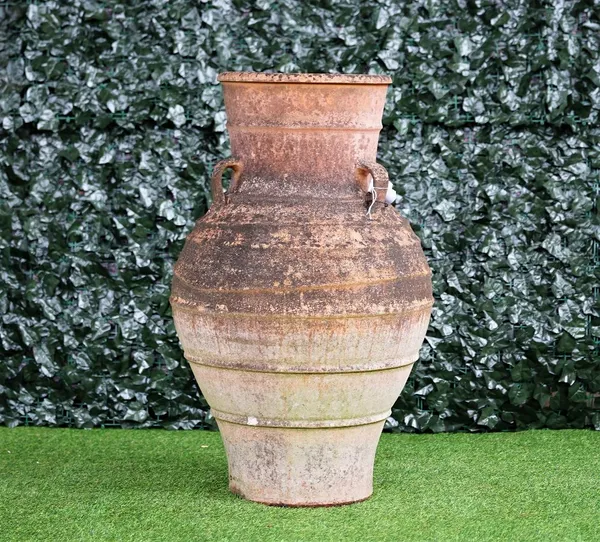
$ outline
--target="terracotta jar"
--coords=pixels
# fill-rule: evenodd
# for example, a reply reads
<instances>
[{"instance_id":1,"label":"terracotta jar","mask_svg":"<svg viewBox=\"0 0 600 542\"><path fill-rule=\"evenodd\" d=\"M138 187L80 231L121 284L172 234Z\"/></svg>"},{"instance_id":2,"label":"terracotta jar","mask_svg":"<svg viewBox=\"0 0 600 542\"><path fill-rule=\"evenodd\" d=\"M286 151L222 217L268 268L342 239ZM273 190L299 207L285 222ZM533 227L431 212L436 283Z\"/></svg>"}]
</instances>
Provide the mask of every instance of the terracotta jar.
<instances>
[{"instance_id":1,"label":"terracotta jar","mask_svg":"<svg viewBox=\"0 0 600 542\"><path fill-rule=\"evenodd\" d=\"M228 458L230 490L252 501L292 506L340 505L365 499L371 494L374 456L382 428L416 360L428 325L432 303L431 274L417 237L395 208L384 203L388 180L384 167L374 163L389 77L370 75L224 73L219 76L223 89L233 158L217 163L212 178L213 205L191 232L175 267L171 301L176 328L192 370L219 426ZM228 192L223 193L222 176L227 167L234 171Z\"/></svg>"}]
</instances>

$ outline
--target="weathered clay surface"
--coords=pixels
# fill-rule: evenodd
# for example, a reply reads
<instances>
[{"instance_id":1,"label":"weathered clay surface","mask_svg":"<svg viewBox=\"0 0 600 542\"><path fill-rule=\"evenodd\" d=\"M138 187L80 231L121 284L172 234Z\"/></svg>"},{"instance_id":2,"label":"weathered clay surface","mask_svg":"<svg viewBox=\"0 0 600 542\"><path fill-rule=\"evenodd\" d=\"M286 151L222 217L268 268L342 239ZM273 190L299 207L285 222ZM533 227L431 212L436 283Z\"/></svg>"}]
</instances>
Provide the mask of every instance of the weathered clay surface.
<instances>
[{"instance_id":1,"label":"weathered clay surface","mask_svg":"<svg viewBox=\"0 0 600 542\"><path fill-rule=\"evenodd\" d=\"M415 234L395 210L377 202L367 218L364 191L366 170L356 165L374 163L388 79L379 77L312 74L222 74L233 158L224 165L236 169L234 188L224 197L217 193L213 207L190 234L175 269L171 300L177 331L198 382L220 426L228 455L232 490L252 500L274 504L306 506L339 504L364 499L371 493L374 454L383 423L409 375L427 329L432 301L430 272ZM218 189L220 169L213 181Z\"/></svg>"},{"instance_id":2,"label":"weathered clay surface","mask_svg":"<svg viewBox=\"0 0 600 542\"><path fill-rule=\"evenodd\" d=\"M364 500L372 494L374 456L384 421L351 427L331 429L297 429L261 427L218 421L228 458L230 487L233 492L251 500L273 505L302 506L317 506L343 504Z\"/></svg>"}]
</instances>

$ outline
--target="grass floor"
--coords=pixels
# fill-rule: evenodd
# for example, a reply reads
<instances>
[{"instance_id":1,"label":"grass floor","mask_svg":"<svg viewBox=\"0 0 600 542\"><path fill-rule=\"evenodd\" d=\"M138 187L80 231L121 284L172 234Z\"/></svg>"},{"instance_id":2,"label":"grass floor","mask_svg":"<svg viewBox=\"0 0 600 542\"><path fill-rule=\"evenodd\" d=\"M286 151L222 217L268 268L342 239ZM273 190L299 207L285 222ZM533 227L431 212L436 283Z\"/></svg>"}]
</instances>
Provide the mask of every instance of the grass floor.
<instances>
[{"instance_id":1,"label":"grass floor","mask_svg":"<svg viewBox=\"0 0 600 542\"><path fill-rule=\"evenodd\" d=\"M524 541L600 541L600 434L589 431L539 431L493 434L383 435L376 462L374 496L365 502L341 507L313 509L277 508L248 502L229 493L227 486L227 465L219 434L208 432L170 432L159 430L78 430L35 428L0 429L0 538L1 542L93 540L136 541L389 541L478 541L491 540Z\"/></svg>"}]
</instances>

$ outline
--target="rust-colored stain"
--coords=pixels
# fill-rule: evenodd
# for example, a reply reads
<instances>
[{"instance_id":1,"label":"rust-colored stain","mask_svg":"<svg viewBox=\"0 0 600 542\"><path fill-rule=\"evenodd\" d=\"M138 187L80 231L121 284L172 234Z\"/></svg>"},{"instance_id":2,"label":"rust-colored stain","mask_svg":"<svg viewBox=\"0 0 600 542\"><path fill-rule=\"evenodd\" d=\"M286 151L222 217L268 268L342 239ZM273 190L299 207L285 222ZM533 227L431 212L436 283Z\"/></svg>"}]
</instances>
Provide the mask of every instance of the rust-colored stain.
<instances>
[{"instance_id":1,"label":"rust-colored stain","mask_svg":"<svg viewBox=\"0 0 600 542\"><path fill-rule=\"evenodd\" d=\"M371 494L374 457L382 427L416 360L428 325L432 303L431 274L418 240L407 221L383 201L388 180L386 169L375 162L381 120L389 77L368 75L221 73L233 158L218 163L212 176L213 206L192 231L176 265L171 295L175 324L188 361L219 425L228 458L231 490L250 500L275 505L300 506L327 506L362 501ZM373 177L378 199L367 217L369 176ZM227 195L222 191L222 174L232 168L233 179Z\"/></svg>"}]
</instances>

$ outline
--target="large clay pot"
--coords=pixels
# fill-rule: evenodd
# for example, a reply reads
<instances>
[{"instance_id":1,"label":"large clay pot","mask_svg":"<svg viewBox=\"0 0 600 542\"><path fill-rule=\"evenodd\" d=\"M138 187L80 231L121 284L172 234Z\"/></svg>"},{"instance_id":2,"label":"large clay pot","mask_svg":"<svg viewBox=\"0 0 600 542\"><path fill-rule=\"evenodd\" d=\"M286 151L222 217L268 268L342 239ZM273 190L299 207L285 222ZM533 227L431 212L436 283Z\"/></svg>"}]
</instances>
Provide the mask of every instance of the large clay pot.
<instances>
[{"instance_id":1,"label":"large clay pot","mask_svg":"<svg viewBox=\"0 0 600 542\"><path fill-rule=\"evenodd\" d=\"M371 494L374 457L381 430L418 356L428 324L432 303L431 276L418 239L396 209L383 203L388 182L386 171L374 162L389 77L360 75L226 73L221 74L233 157L216 165L212 179L213 205L190 234L175 268L171 300L177 332L199 385L220 428L228 459L231 491L253 501L293 506L332 505L364 500ZM224 195L221 176L227 167L233 170L231 186ZM369 182L373 176L377 198L369 214Z\"/></svg>"}]
</instances>

